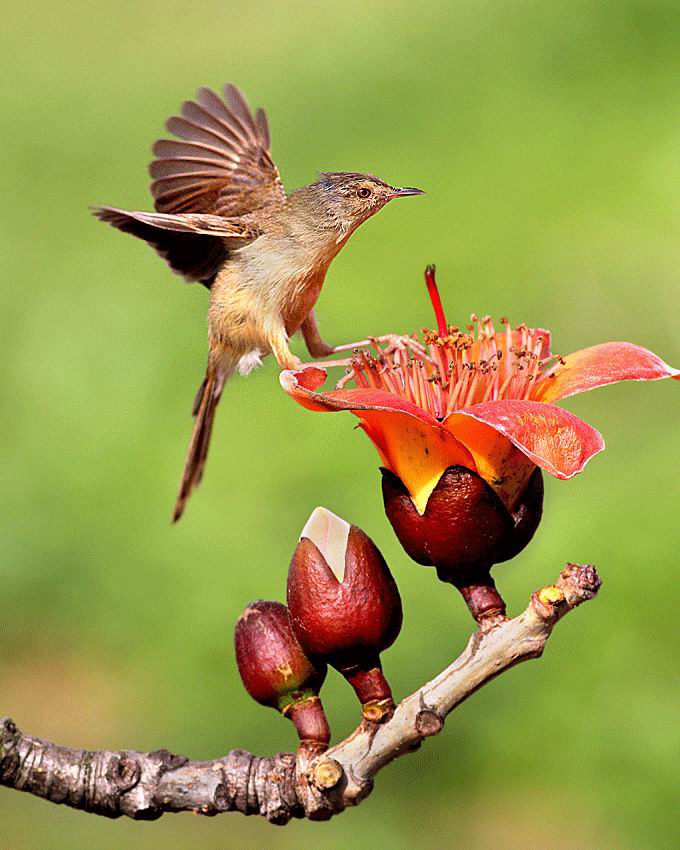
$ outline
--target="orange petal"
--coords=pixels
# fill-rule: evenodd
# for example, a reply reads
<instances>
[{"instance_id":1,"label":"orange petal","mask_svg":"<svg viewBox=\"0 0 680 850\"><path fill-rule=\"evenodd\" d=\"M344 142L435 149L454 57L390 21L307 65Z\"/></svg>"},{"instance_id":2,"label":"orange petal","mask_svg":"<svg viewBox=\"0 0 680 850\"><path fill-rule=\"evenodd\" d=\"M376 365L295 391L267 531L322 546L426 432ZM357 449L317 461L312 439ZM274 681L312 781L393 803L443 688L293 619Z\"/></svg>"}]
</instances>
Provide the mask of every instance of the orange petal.
<instances>
[{"instance_id":1,"label":"orange petal","mask_svg":"<svg viewBox=\"0 0 680 850\"><path fill-rule=\"evenodd\" d=\"M471 452L481 474L510 508L521 494L535 464L559 479L569 479L582 470L590 459L604 448L604 441L599 432L566 410L536 401L502 400L478 404L449 416L444 424Z\"/></svg>"},{"instance_id":2,"label":"orange petal","mask_svg":"<svg viewBox=\"0 0 680 850\"><path fill-rule=\"evenodd\" d=\"M542 378L531 397L538 401L551 402L598 387L623 380L656 380L667 377L680 378L680 371L672 368L649 350L628 342L609 342L577 351L567 356L565 364L557 367L554 378Z\"/></svg>"},{"instance_id":3,"label":"orange petal","mask_svg":"<svg viewBox=\"0 0 680 850\"><path fill-rule=\"evenodd\" d=\"M280 383L292 397L306 408L319 411L349 410L360 419L362 428L375 445L385 466L397 475L408 489L419 512L424 512L429 496L447 467L457 464L476 471L472 455L435 417L408 401L386 391L361 388L319 393L314 391L325 381L326 373L319 368L308 368L295 372L291 371L281 372Z\"/></svg>"},{"instance_id":4,"label":"orange petal","mask_svg":"<svg viewBox=\"0 0 680 850\"><path fill-rule=\"evenodd\" d=\"M439 424L431 425L425 423L420 419L401 412L389 412L382 410L351 410L361 421L361 426L376 447L385 466L399 477L407 488L419 513L424 513L429 497L448 466L459 465L476 471L475 463L469 451L448 431Z\"/></svg>"}]
</instances>

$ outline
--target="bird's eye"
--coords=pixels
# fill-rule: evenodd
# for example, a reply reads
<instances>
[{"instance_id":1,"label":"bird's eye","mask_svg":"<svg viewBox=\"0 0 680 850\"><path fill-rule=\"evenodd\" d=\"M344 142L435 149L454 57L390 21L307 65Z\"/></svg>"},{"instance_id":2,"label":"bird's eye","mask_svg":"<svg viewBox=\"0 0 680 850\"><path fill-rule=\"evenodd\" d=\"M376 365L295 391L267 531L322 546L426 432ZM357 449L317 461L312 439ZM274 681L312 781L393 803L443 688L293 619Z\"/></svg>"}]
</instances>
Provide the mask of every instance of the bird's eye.
<instances>
[{"instance_id":1,"label":"bird's eye","mask_svg":"<svg viewBox=\"0 0 680 850\"><path fill-rule=\"evenodd\" d=\"M361 187L357 189L357 196L361 198L367 198L371 195L371 191L369 188L365 187Z\"/></svg>"}]
</instances>

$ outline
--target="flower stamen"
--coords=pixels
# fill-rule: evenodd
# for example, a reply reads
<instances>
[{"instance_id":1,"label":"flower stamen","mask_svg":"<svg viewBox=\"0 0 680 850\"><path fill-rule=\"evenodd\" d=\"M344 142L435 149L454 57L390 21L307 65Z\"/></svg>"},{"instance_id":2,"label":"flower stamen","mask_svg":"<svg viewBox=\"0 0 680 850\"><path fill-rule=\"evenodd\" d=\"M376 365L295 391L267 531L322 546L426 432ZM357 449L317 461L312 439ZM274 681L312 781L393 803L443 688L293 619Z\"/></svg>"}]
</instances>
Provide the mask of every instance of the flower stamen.
<instances>
[{"instance_id":1,"label":"flower stamen","mask_svg":"<svg viewBox=\"0 0 680 850\"><path fill-rule=\"evenodd\" d=\"M422 328L422 340L415 336L391 336L383 348L376 338L371 339L375 354L357 350L352 361L353 376L357 386L390 392L422 408L441 421L449 414L481 403L506 399L529 400L537 397L538 387L557 373L565 360L546 350L544 332L522 323L513 328L506 317L500 319L501 329L497 331L490 316L472 314L466 332L454 325L447 326L436 285L434 266L428 266L425 277L437 320L437 331Z\"/></svg>"}]
</instances>

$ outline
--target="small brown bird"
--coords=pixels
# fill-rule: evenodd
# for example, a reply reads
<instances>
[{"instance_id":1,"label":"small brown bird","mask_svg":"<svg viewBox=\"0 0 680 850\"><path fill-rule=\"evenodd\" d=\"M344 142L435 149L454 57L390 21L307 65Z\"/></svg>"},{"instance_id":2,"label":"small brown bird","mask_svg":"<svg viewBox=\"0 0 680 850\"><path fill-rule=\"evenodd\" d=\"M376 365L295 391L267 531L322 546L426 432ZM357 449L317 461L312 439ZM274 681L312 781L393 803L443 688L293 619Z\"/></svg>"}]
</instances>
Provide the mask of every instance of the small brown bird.
<instances>
[{"instance_id":1,"label":"small brown bird","mask_svg":"<svg viewBox=\"0 0 680 850\"><path fill-rule=\"evenodd\" d=\"M286 195L270 152L270 138L266 113L260 108L253 116L242 94L234 85L226 85L224 100L209 88L200 88L196 100L183 103L181 116L169 118L166 128L179 138L158 140L152 148L156 158L150 165L155 213L124 210L103 206L93 212L101 220L148 242L175 272L190 282L200 282L211 291L209 314L209 351L207 371L194 403L195 422L173 520L179 520L192 489L201 481L215 413L226 380L237 371L247 375L266 354L273 353L282 369L298 368L301 361L290 352L287 339L300 329L311 357L322 357L350 346L332 347L322 340L313 311L329 266L355 229L393 198L422 194L418 188L395 188L376 177L355 172L321 173L320 180Z\"/></svg>"}]
</instances>

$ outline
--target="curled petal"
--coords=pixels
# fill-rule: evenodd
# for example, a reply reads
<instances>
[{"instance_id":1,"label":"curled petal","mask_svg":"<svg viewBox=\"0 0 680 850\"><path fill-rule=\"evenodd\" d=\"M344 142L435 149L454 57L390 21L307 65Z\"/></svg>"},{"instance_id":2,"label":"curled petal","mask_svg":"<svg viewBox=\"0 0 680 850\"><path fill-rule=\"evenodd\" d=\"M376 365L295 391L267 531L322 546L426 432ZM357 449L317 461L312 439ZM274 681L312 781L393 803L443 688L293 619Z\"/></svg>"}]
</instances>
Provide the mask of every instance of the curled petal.
<instances>
[{"instance_id":1,"label":"curled petal","mask_svg":"<svg viewBox=\"0 0 680 850\"><path fill-rule=\"evenodd\" d=\"M423 513L429 497L445 469L454 465L459 465L476 471L476 465L470 452L434 416L407 400L382 390L361 388L320 393L314 391L325 381L326 373L321 369L310 367L300 371L286 371L281 373L280 380L283 387L295 400L308 409L319 411L349 410L360 419L360 426L375 445L385 466L399 477L408 489L419 512Z\"/></svg>"},{"instance_id":2,"label":"curled petal","mask_svg":"<svg viewBox=\"0 0 680 850\"><path fill-rule=\"evenodd\" d=\"M478 473L492 488L510 512L514 511L521 496L536 466L534 461L523 451L516 447L506 434L495 427L470 416L460 414L450 415L444 424L451 432L471 453ZM470 409L475 410L480 404Z\"/></svg>"},{"instance_id":3,"label":"curled petal","mask_svg":"<svg viewBox=\"0 0 680 850\"><path fill-rule=\"evenodd\" d=\"M471 451L477 460L477 452L489 451L488 444L496 439L488 430L470 425L470 420L492 429L510 442L533 463L557 478L568 479L582 471L588 461L604 448L604 440L599 432L568 411L542 402L519 400L502 400L478 404L448 417L445 424ZM515 461L507 450L504 454L496 445L489 458L497 473L496 484L488 478L489 471L479 471L498 492L506 477L513 474Z\"/></svg>"},{"instance_id":4,"label":"curled petal","mask_svg":"<svg viewBox=\"0 0 680 850\"><path fill-rule=\"evenodd\" d=\"M628 342L608 342L577 351L567 356L564 364L557 367L553 377L546 377L541 380L532 396L535 400L543 402L553 402L566 397L598 387L623 380L656 380L668 377L680 379L680 370L674 369L649 350Z\"/></svg>"},{"instance_id":5,"label":"curled petal","mask_svg":"<svg viewBox=\"0 0 680 850\"><path fill-rule=\"evenodd\" d=\"M353 388L346 390L337 390L320 393L315 391L326 381L327 373L323 369L316 367L307 367L298 371L282 371L280 375L280 383L289 395L305 408L316 411L331 411L348 410L352 411L371 410L398 411L417 418L430 425L439 425L436 418L419 406L388 391L369 388Z\"/></svg>"}]
</instances>

